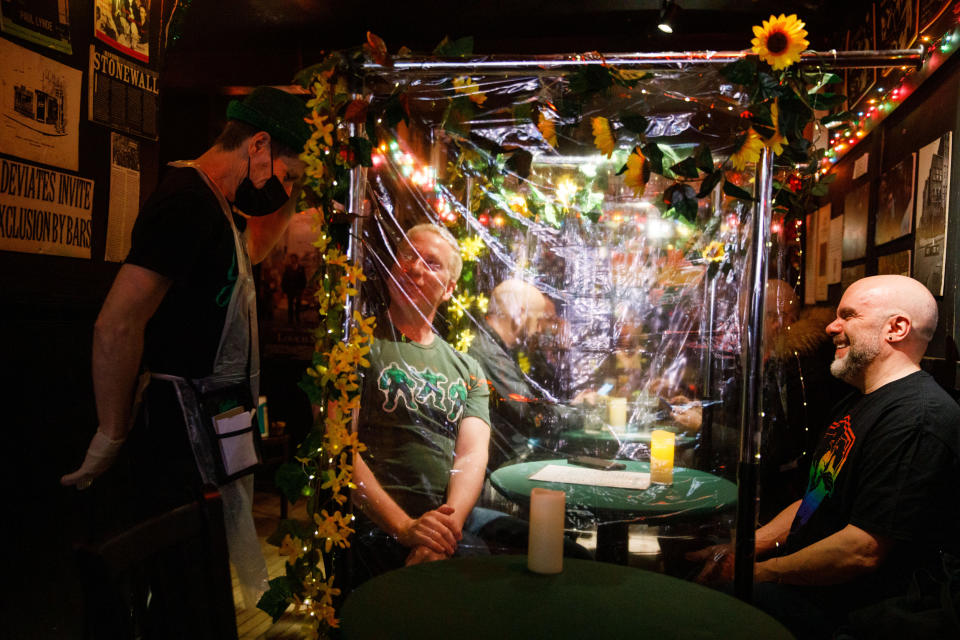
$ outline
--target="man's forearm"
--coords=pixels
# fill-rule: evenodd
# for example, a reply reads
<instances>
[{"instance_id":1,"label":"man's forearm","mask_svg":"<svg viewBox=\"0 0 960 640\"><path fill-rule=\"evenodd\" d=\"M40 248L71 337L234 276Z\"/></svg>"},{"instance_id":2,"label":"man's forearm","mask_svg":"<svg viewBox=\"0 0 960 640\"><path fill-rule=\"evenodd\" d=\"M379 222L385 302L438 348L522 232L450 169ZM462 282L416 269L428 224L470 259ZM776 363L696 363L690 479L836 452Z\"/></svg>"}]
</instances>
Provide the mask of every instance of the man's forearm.
<instances>
[{"instance_id":1,"label":"man's forearm","mask_svg":"<svg viewBox=\"0 0 960 640\"><path fill-rule=\"evenodd\" d=\"M408 526L412 518L388 495L360 455L356 454L354 458L354 479L358 488L353 493L354 503L381 529L394 536L399 535L402 530Z\"/></svg>"},{"instance_id":2,"label":"man's forearm","mask_svg":"<svg viewBox=\"0 0 960 640\"><path fill-rule=\"evenodd\" d=\"M102 326L99 322L95 329L92 353L92 376L100 431L113 440L124 439L129 428L134 389L138 375L143 347L143 331L129 325L113 326Z\"/></svg>"},{"instance_id":3,"label":"man's forearm","mask_svg":"<svg viewBox=\"0 0 960 640\"><path fill-rule=\"evenodd\" d=\"M874 536L850 524L842 530L792 554L757 563L755 567L755 581L769 581L800 585L826 585L843 583L875 570L886 556L893 542Z\"/></svg>"},{"instance_id":4,"label":"man's forearm","mask_svg":"<svg viewBox=\"0 0 960 640\"><path fill-rule=\"evenodd\" d=\"M447 504L455 509L453 518L462 526L473 508L482 490L488 456L490 428L486 422L474 417L469 417L462 420L456 445L454 462L447 492Z\"/></svg>"},{"instance_id":5,"label":"man's forearm","mask_svg":"<svg viewBox=\"0 0 960 640\"><path fill-rule=\"evenodd\" d=\"M758 529L755 534L755 553L759 556L773 550L785 542L789 534L791 526L801 501L797 500L782 511L768 523Z\"/></svg>"}]
</instances>

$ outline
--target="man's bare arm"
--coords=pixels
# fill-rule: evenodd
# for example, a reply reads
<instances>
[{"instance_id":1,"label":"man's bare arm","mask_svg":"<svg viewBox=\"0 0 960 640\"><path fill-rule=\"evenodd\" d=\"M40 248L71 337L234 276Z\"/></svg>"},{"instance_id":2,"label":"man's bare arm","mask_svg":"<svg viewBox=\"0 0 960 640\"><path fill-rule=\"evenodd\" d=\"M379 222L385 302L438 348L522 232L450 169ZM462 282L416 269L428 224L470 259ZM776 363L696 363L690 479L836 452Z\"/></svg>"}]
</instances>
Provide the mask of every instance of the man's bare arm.
<instances>
[{"instance_id":1,"label":"man's bare arm","mask_svg":"<svg viewBox=\"0 0 960 640\"><path fill-rule=\"evenodd\" d=\"M770 581L801 585L827 585L847 582L859 576L874 571L883 561L894 544L891 539L875 535L848 523L843 529L792 554L758 563L755 568L755 582Z\"/></svg>"},{"instance_id":2,"label":"man's bare arm","mask_svg":"<svg viewBox=\"0 0 960 640\"><path fill-rule=\"evenodd\" d=\"M488 456L491 429L487 423L477 417L468 417L461 420L455 451L455 458L447 493L447 503L455 509L453 516L461 528L472 510L482 490Z\"/></svg>"}]
</instances>

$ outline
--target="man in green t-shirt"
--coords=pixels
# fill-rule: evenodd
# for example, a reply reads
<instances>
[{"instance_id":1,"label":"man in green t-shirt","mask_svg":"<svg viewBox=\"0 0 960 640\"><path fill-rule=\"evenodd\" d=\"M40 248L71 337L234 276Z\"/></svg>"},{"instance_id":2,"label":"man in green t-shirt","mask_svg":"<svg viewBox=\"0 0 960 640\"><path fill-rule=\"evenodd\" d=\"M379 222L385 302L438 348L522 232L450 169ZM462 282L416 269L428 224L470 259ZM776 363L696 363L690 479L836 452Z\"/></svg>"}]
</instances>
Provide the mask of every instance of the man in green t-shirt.
<instances>
[{"instance_id":1,"label":"man in green t-shirt","mask_svg":"<svg viewBox=\"0 0 960 640\"><path fill-rule=\"evenodd\" d=\"M471 546L485 552L485 546L464 528L483 485L490 435L487 382L479 364L471 357L458 352L435 334L432 325L438 306L450 298L463 266L456 242L446 230L428 223L409 228L397 249L396 261L388 274L389 308L375 335L364 380L359 436L369 449L355 458L355 503L360 507L355 548L355 582L388 569L468 553Z\"/></svg>"}]
</instances>

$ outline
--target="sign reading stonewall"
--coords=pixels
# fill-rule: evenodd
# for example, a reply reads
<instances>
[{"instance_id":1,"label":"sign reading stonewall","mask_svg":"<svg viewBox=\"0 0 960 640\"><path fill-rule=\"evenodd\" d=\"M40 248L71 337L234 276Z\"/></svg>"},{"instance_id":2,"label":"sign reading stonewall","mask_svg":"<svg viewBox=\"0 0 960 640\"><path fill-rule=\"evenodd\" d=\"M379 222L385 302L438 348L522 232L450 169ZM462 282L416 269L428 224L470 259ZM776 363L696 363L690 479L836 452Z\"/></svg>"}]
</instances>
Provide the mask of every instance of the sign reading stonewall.
<instances>
[{"instance_id":1,"label":"sign reading stonewall","mask_svg":"<svg viewBox=\"0 0 960 640\"><path fill-rule=\"evenodd\" d=\"M65 173L7 159L0 158L0 250L67 256L89 259L91 254L91 216L94 181Z\"/></svg>"}]
</instances>

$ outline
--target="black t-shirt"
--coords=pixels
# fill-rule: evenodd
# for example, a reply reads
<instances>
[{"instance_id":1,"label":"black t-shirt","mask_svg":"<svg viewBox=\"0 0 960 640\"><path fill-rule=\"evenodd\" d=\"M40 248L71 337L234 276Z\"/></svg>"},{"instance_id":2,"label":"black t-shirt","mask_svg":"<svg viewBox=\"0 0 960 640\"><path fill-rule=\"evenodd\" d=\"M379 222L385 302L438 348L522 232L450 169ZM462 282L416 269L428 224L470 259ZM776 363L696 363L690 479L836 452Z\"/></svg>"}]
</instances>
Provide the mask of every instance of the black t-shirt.
<instances>
[{"instance_id":1,"label":"black t-shirt","mask_svg":"<svg viewBox=\"0 0 960 640\"><path fill-rule=\"evenodd\" d=\"M960 474L960 407L927 373L920 371L888 384L867 395L854 394L842 403L813 456L807 490L793 522L784 553L793 553L852 524L870 533L895 540L895 545L877 572L857 580L857 588L843 590L843 599L853 605L854 599L866 602L903 591L914 569L935 562L940 548L954 548L960 541L960 499L955 488Z\"/></svg>"},{"instance_id":2,"label":"black t-shirt","mask_svg":"<svg viewBox=\"0 0 960 640\"><path fill-rule=\"evenodd\" d=\"M126 261L170 278L173 284L146 328L143 362L151 371L197 378L211 374L227 310L237 276L237 265L233 235L216 197L196 170L189 168L171 168L142 209L132 231L132 245ZM244 219L234 216L238 229L243 230Z\"/></svg>"}]
</instances>

